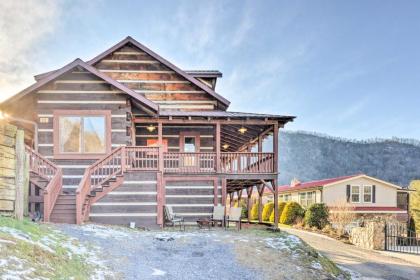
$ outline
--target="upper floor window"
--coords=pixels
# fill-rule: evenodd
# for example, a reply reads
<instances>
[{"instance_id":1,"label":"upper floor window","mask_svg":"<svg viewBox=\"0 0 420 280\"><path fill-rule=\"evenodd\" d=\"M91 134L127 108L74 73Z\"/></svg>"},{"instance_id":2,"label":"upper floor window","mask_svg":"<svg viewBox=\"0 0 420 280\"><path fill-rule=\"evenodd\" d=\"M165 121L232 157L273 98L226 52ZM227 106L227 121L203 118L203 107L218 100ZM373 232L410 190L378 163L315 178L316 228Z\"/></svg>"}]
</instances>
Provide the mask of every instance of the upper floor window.
<instances>
[{"instance_id":1,"label":"upper floor window","mask_svg":"<svg viewBox=\"0 0 420 280\"><path fill-rule=\"evenodd\" d=\"M351 202L360 202L360 187L358 186L351 186Z\"/></svg>"},{"instance_id":2,"label":"upper floor window","mask_svg":"<svg viewBox=\"0 0 420 280\"><path fill-rule=\"evenodd\" d=\"M91 155L99 155L107 153L108 151L110 140L108 136L110 132L110 117L108 112L99 111L59 111L55 113L54 120L55 122L54 133L58 134L54 138L54 142L55 156L65 156L70 155L74 157L78 155L88 156Z\"/></svg>"},{"instance_id":3,"label":"upper floor window","mask_svg":"<svg viewBox=\"0 0 420 280\"><path fill-rule=\"evenodd\" d=\"M364 186L363 189L363 202L372 202L372 186Z\"/></svg>"}]
</instances>

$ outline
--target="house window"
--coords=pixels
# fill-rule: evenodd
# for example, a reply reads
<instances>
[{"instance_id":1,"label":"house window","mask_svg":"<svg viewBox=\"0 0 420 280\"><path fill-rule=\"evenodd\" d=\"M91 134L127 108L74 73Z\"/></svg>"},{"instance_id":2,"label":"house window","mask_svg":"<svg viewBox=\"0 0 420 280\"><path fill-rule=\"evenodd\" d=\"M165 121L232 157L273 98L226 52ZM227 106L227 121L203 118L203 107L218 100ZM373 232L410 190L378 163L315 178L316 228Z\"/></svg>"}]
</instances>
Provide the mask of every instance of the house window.
<instances>
[{"instance_id":1,"label":"house window","mask_svg":"<svg viewBox=\"0 0 420 280\"><path fill-rule=\"evenodd\" d=\"M309 206L313 204L314 202L315 204L315 192L308 192L307 195L307 206Z\"/></svg>"},{"instance_id":2,"label":"house window","mask_svg":"<svg viewBox=\"0 0 420 280\"><path fill-rule=\"evenodd\" d=\"M299 193L299 203L303 206L307 206L307 200L306 193Z\"/></svg>"},{"instance_id":3,"label":"house window","mask_svg":"<svg viewBox=\"0 0 420 280\"><path fill-rule=\"evenodd\" d=\"M290 194L286 194L285 196L284 194L284 201L286 202L291 200L291 195Z\"/></svg>"},{"instance_id":4,"label":"house window","mask_svg":"<svg viewBox=\"0 0 420 280\"><path fill-rule=\"evenodd\" d=\"M363 202L372 202L372 186L364 186L363 189Z\"/></svg>"},{"instance_id":5,"label":"house window","mask_svg":"<svg viewBox=\"0 0 420 280\"><path fill-rule=\"evenodd\" d=\"M279 195L279 201L282 202L284 201L284 196L283 195Z\"/></svg>"},{"instance_id":6,"label":"house window","mask_svg":"<svg viewBox=\"0 0 420 280\"><path fill-rule=\"evenodd\" d=\"M184 138L184 152L197 152L196 149L196 137L191 137L187 136L185 137Z\"/></svg>"},{"instance_id":7,"label":"house window","mask_svg":"<svg viewBox=\"0 0 420 280\"><path fill-rule=\"evenodd\" d=\"M75 156L79 155L83 156L96 155L102 155L108 152L110 145L109 132L110 122L108 112L99 113L99 112L92 113L91 111L67 111L61 112L55 112L54 123L54 149L55 156Z\"/></svg>"},{"instance_id":8,"label":"house window","mask_svg":"<svg viewBox=\"0 0 420 280\"><path fill-rule=\"evenodd\" d=\"M351 202L360 202L360 187L358 186L351 186Z\"/></svg>"}]
</instances>

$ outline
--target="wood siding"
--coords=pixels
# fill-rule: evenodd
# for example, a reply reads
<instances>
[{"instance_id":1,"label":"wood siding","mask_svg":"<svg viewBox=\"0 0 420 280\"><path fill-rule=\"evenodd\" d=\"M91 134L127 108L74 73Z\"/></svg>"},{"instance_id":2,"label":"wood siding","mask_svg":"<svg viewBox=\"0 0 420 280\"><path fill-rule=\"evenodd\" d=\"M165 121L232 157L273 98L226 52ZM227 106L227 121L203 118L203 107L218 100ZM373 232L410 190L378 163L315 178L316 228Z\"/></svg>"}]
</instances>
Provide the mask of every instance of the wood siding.
<instances>
[{"instance_id":1,"label":"wood siding","mask_svg":"<svg viewBox=\"0 0 420 280\"><path fill-rule=\"evenodd\" d=\"M96 159L54 159L53 148L53 139L55 131L53 129L53 115L55 110L90 110L94 111L103 110L109 110L111 114L111 150L123 145L131 145L131 137L126 135L126 127L131 127L131 122L126 120L126 116L127 112L131 112L131 107L129 102L127 102L127 95L90 73L76 69L63 75L41 88L34 94L36 97L36 119L39 126L39 142L38 149L41 154L54 162L63 169L63 190L70 193L75 191L87 167L93 163ZM47 123L39 122L41 118L49 120Z\"/></svg>"},{"instance_id":2,"label":"wood siding","mask_svg":"<svg viewBox=\"0 0 420 280\"><path fill-rule=\"evenodd\" d=\"M126 45L98 62L94 65L97 69L151 100L159 105L161 109L178 110L186 110L190 111L197 110L214 110L217 106L217 100L200 88L196 86L146 53L139 50L137 48Z\"/></svg>"}]
</instances>

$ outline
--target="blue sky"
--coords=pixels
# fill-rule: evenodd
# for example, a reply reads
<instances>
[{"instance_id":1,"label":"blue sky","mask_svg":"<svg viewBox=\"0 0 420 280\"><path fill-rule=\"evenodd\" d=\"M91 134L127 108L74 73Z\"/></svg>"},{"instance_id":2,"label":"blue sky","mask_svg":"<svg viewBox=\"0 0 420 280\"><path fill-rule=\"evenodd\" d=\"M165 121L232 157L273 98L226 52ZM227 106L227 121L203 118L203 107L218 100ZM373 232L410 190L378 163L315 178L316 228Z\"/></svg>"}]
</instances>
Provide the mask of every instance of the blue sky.
<instances>
[{"instance_id":1,"label":"blue sky","mask_svg":"<svg viewBox=\"0 0 420 280\"><path fill-rule=\"evenodd\" d=\"M420 139L420 2L416 1L54 1L19 1L5 0L0 2L0 100L31 84L33 74L63 66L77 57L87 60L129 35L146 45L183 69L219 69L224 75L217 84L217 91L232 102L229 110L296 115L295 122L287 126L288 129L314 131L347 138L400 137Z\"/></svg>"}]
</instances>

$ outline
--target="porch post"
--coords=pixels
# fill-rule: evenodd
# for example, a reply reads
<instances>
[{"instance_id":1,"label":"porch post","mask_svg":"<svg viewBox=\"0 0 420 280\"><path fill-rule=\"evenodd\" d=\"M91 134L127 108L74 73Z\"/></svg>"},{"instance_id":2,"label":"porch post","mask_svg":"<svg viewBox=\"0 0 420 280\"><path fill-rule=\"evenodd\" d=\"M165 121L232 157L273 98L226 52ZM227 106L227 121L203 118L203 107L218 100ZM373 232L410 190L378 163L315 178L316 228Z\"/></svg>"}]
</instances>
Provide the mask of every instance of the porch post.
<instances>
[{"instance_id":1,"label":"porch post","mask_svg":"<svg viewBox=\"0 0 420 280\"><path fill-rule=\"evenodd\" d=\"M263 208L262 201L262 197L264 190L265 186L262 184L257 187L258 189L259 198L258 199L258 217L259 223L262 223L262 212Z\"/></svg>"},{"instance_id":2,"label":"porch post","mask_svg":"<svg viewBox=\"0 0 420 280\"><path fill-rule=\"evenodd\" d=\"M214 187L214 206L217 206L218 204L218 184L219 180L218 179L214 179L213 181Z\"/></svg>"},{"instance_id":3,"label":"porch post","mask_svg":"<svg viewBox=\"0 0 420 280\"><path fill-rule=\"evenodd\" d=\"M220 122L219 120L216 124L216 163L215 161L216 167L216 172L219 173L220 173L221 165L220 167L221 159L221 127Z\"/></svg>"},{"instance_id":4,"label":"porch post","mask_svg":"<svg viewBox=\"0 0 420 280\"><path fill-rule=\"evenodd\" d=\"M273 166L274 173L278 173L278 140L279 134L278 123L277 123L273 125L273 151L274 155Z\"/></svg>"},{"instance_id":5,"label":"porch post","mask_svg":"<svg viewBox=\"0 0 420 280\"><path fill-rule=\"evenodd\" d=\"M272 182L272 186L274 190L274 209L275 213L274 218L274 228L278 228L279 217L278 204L278 185L276 181L277 180L273 180Z\"/></svg>"},{"instance_id":6,"label":"porch post","mask_svg":"<svg viewBox=\"0 0 420 280\"><path fill-rule=\"evenodd\" d=\"M162 122L158 122L158 138L159 156L159 171L162 172L163 172L164 167L163 156L163 129Z\"/></svg>"},{"instance_id":7,"label":"porch post","mask_svg":"<svg viewBox=\"0 0 420 280\"><path fill-rule=\"evenodd\" d=\"M229 192L229 199L230 197L229 205L231 209L232 207L234 197L234 193L232 191L230 194Z\"/></svg>"},{"instance_id":8,"label":"porch post","mask_svg":"<svg viewBox=\"0 0 420 280\"><path fill-rule=\"evenodd\" d=\"M251 219L251 200L253 189L253 187L248 187L247 190L247 203L248 223L250 223Z\"/></svg>"},{"instance_id":9,"label":"porch post","mask_svg":"<svg viewBox=\"0 0 420 280\"><path fill-rule=\"evenodd\" d=\"M262 135L259 135L258 138L258 153L262 153L262 141L263 143Z\"/></svg>"},{"instance_id":10,"label":"porch post","mask_svg":"<svg viewBox=\"0 0 420 280\"><path fill-rule=\"evenodd\" d=\"M222 179L222 185L221 183L222 189L222 204L225 208L226 206L227 190L227 183L225 178Z\"/></svg>"}]
</instances>

